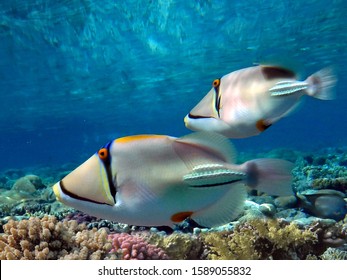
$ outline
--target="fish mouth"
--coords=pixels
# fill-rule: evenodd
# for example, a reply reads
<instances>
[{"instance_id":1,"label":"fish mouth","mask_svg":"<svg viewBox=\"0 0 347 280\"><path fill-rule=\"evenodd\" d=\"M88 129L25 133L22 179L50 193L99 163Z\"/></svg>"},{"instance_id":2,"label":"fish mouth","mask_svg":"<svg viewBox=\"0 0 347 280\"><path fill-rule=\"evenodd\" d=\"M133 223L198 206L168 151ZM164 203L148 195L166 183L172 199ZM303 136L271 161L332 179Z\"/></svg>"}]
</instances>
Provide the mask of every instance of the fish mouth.
<instances>
[{"instance_id":1,"label":"fish mouth","mask_svg":"<svg viewBox=\"0 0 347 280\"><path fill-rule=\"evenodd\" d=\"M52 187L58 201L65 203L71 199L88 202L96 204L107 204L111 206L115 205L115 189L116 187L112 179L112 172L110 164L106 164L101 160L97 154L95 154Z\"/></svg>"},{"instance_id":2,"label":"fish mouth","mask_svg":"<svg viewBox=\"0 0 347 280\"><path fill-rule=\"evenodd\" d=\"M210 119L215 119L214 117L210 116L204 116L194 115L190 113L184 118L184 123L187 128L191 128L191 130L194 126L192 124L195 120Z\"/></svg>"},{"instance_id":3,"label":"fish mouth","mask_svg":"<svg viewBox=\"0 0 347 280\"><path fill-rule=\"evenodd\" d=\"M62 203L64 203L64 199L62 198L62 194L74 199L82 201L89 202L96 204L104 204L109 205L108 203L102 202L101 202L87 198L77 195L67 190L64 186L63 180L61 180L53 186L53 191L55 195L57 200Z\"/></svg>"},{"instance_id":4,"label":"fish mouth","mask_svg":"<svg viewBox=\"0 0 347 280\"><path fill-rule=\"evenodd\" d=\"M185 119L185 121L186 123L186 119L190 118L191 119L195 119L210 118L215 118L212 116L202 116L194 115L190 113L189 113Z\"/></svg>"}]
</instances>

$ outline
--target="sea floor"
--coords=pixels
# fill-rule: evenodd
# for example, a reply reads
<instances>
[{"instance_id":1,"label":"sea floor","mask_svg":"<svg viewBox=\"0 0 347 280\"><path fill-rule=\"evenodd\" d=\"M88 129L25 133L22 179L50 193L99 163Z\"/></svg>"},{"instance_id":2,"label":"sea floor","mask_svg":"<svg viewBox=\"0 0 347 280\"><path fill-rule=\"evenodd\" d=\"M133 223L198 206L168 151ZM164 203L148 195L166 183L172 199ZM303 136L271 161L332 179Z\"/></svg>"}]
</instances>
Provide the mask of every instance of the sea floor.
<instances>
[{"instance_id":1,"label":"sea floor","mask_svg":"<svg viewBox=\"0 0 347 280\"><path fill-rule=\"evenodd\" d=\"M74 168L74 163L58 167L46 166L3 170L0 175L0 259L347 259L347 147L332 147L310 152L304 152L285 149L277 149L265 154L240 153L240 163L253 158L266 157L274 157L289 160L295 163L293 171L293 188L295 195L286 197L275 197L249 190L243 213L237 220L217 228L202 228L188 220L173 228L161 227L153 228L128 225L95 218L65 206L56 201L51 186L62 178Z\"/></svg>"}]
</instances>

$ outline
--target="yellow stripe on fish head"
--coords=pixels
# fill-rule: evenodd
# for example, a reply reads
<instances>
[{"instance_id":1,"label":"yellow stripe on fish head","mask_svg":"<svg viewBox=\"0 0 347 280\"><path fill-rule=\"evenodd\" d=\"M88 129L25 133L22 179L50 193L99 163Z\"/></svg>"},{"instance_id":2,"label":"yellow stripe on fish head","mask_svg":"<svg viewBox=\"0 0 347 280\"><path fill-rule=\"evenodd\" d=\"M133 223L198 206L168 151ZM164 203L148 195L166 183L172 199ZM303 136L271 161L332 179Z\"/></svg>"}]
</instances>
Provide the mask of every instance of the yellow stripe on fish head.
<instances>
[{"instance_id":1,"label":"yellow stripe on fish head","mask_svg":"<svg viewBox=\"0 0 347 280\"><path fill-rule=\"evenodd\" d=\"M143 134L145 135L140 135L128 136L116 139L115 142L115 143L119 144L120 143L128 143L136 141L144 141L154 139L160 139L167 138L167 136L161 135L147 135Z\"/></svg>"},{"instance_id":2,"label":"yellow stripe on fish head","mask_svg":"<svg viewBox=\"0 0 347 280\"><path fill-rule=\"evenodd\" d=\"M99 155L95 154L85 162L65 177L59 182L52 187L58 200L64 203L64 196L60 195L60 191L67 196L75 199L87 201L102 204L115 205L115 200L111 193L111 185L110 187L107 171L103 162Z\"/></svg>"}]
</instances>

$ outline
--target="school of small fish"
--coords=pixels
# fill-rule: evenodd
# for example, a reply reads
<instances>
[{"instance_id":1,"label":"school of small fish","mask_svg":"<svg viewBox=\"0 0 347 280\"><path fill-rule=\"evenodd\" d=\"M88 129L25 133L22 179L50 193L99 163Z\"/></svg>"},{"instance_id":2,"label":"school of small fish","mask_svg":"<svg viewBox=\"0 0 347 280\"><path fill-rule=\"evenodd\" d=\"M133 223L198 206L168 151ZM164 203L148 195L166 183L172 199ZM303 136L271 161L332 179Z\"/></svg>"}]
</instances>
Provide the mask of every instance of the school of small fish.
<instances>
[{"instance_id":1,"label":"school of small fish","mask_svg":"<svg viewBox=\"0 0 347 280\"><path fill-rule=\"evenodd\" d=\"M250 160L241 164L236 164L235 150L227 138L243 138L257 135L291 112L305 95L324 100L333 99L336 79L331 68L325 68L310 76L305 81L299 81L294 72L278 66L261 65L236 71L214 80L212 89L206 95L191 111L185 118L185 125L196 132L179 138L162 135L137 135L120 138L108 143L85 162L53 186L54 193L60 202L97 217L127 224L143 226L172 226L189 218L200 226L209 227L223 225L237 218L243 209L247 194L247 188L254 189L271 195L280 196L292 195L291 180L292 163L281 159L266 158ZM320 205L325 205L323 199Z\"/></svg>"}]
</instances>

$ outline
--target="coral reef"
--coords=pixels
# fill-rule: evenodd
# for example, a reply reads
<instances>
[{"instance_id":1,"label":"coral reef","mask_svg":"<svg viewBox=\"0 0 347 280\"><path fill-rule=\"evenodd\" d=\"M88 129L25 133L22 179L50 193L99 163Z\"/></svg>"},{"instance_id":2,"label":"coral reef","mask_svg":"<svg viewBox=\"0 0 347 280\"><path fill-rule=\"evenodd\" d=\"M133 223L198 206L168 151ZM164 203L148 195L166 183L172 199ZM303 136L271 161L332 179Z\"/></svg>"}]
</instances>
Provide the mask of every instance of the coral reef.
<instances>
[{"instance_id":1,"label":"coral reef","mask_svg":"<svg viewBox=\"0 0 347 280\"><path fill-rule=\"evenodd\" d=\"M34 169L12 169L0 173L0 259L187 259L346 259L347 249L347 210L345 203L347 194L347 148L327 148L313 153L305 153L281 149L255 155L240 153L245 160L257 157L273 157L284 158L295 161L293 188L296 195L285 197L273 197L249 190L243 213L238 220L216 228L202 228L191 221L187 220L171 229L160 227L151 228L124 224L96 218L63 205L57 202L50 186L71 170L75 165L68 165L57 167L42 167Z\"/></svg>"},{"instance_id":2,"label":"coral reef","mask_svg":"<svg viewBox=\"0 0 347 280\"><path fill-rule=\"evenodd\" d=\"M321 220L309 226L311 231L313 231L317 234L318 242L317 246L322 247L320 248L326 249L327 247L331 247L336 248L340 247L347 243L347 230L342 223L335 223L331 224L327 223L324 222L328 220Z\"/></svg>"},{"instance_id":3,"label":"coral reef","mask_svg":"<svg viewBox=\"0 0 347 280\"><path fill-rule=\"evenodd\" d=\"M275 219L255 219L243 223L239 223L232 229L221 231L195 231L196 234L176 232L169 235L162 232L140 231L135 234L121 233L110 233L108 228L88 229L86 223L78 224L76 220L65 221L58 221L56 217L46 216L42 218L32 217L28 220L16 221L11 220L3 226L5 232L0 235L0 259L44 260L57 259L81 260L90 259L156 260L173 259L299 259L311 259L328 258L328 252L321 257L328 247L333 247L339 249L336 253L345 251L341 248L346 245L347 237L346 228L343 222L338 223L321 220L307 227L300 227L296 223ZM340 259L343 253L339 253Z\"/></svg>"},{"instance_id":4,"label":"coral reef","mask_svg":"<svg viewBox=\"0 0 347 280\"><path fill-rule=\"evenodd\" d=\"M195 235L178 233L177 232L170 235L165 235L153 234L146 237L151 244L155 244L159 247L163 248L170 258L176 260L190 260L199 259L202 252L202 242L200 238Z\"/></svg>"},{"instance_id":5,"label":"coral reef","mask_svg":"<svg viewBox=\"0 0 347 280\"><path fill-rule=\"evenodd\" d=\"M347 180L347 171L346 160L347 160L345 148L334 148L328 148L316 152L315 155L309 154L300 157L297 161L293 171L294 177L294 188L296 192L301 192L310 189L334 189L342 192L346 192Z\"/></svg>"},{"instance_id":6,"label":"coral reef","mask_svg":"<svg viewBox=\"0 0 347 280\"><path fill-rule=\"evenodd\" d=\"M345 192L347 191L347 173L344 177L330 178L317 178L312 180L312 185L311 183L312 188L317 189L332 189L340 191Z\"/></svg>"},{"instance_id":7,"label":"coral reef","mask_svg":"<svg viewBox=\"0 0 347 280\"><path fill-rule=\"evenodd\" d=\"M108 239L111 240L112 246L110 253L114 253L120 255L122 259L127 260L162 260L169 259L168 255L166 254L164 250L154 245L150 244L142 238L138 236L131 235L126 233L116 233L108 235Z\"/></svg>"},{"instance_id":8,"label":"coral reef","mask_svg":"<svg viewBox=\"0 0 347 280\"><path fill-rule=\"evenodd\" d=\"M205 254L208 259L217 259L234 260L239 259L244 260L267 259L304 259L311 254L316 254L314 244L318 242L318 238L315 232L308 230L302 230L292 223L290 224L271 219L269 220L254 220L238 225L233 232L221 232L209 233L202 236L207 251Z\"/></svg>"},{"instance_id":9,"label":"coral reef","mask_svg":"<svg viewBox=\"0 0 347 280\"><path fill-rule=\"evenodd\" d=\"M76 259L103 259L107 257L112 258L108 253L112 246L107 237L107 233L105 229L99 230L86 230L84 225L78 225L76 221L71 221L59 222L55 217L47 216L40 219L36 217L32 217L28 220L16 221L10 220L7 224L3 226L5 234L0 235L0 260L14 260L19 259L26 260Z\"/></svg>"},{"instance_id":10,"label":"coral reef","mask_svg":"<svg viewBox=\"0 0 347 280\"><path fill-rule=\"evenodd\" d=\"M46 216L41 219L37 217L32 217L28 220L16 221L11 220L3 226L4 230L4 234L0 235L0 260L42 260L65 259L69 260L104 259L149 259L153 260L158 259L169 259L164 250L154 245L150 244L141 237L122 233L115 233L109 234L107 229L103 228L99 229L94 228L89 231L84 223L78 224L75 220L59 222L55 216Z\"/></svg>"},{"instance_id":11,"label":"coral reef","mask_svg":"<svg viewBox=\"0 0 347 280\"><path fill-rule=\"evenodd\" d=\"M321 259L326 260L347 260L347 251L343 251L336 248L328 248L320 257Z\"/></svg>"}]
</instances>

